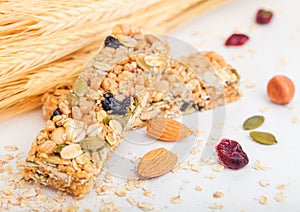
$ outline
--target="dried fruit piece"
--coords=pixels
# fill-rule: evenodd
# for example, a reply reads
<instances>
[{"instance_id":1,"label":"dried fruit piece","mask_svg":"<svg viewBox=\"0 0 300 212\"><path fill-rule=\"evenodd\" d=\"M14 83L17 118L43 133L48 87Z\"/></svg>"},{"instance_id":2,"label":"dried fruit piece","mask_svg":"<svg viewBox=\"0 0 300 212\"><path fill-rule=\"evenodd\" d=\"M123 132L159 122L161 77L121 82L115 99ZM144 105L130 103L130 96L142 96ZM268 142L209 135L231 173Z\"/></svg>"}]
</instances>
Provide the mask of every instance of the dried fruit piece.
<instances>
[{"instance_id":1,"label":"dried fruit piece","mask_svg":"<svg viewBox=\"0 0 300 212\"><path fill-rule=\"evenodd\" d=\"M264 116L258 115L254 116L253 116L245 120L243 124L243 128L246 130L250 130L255 129L262 125L263 124L265 119Z\"/></svg>"},{"instance_id":2,"label":"dried fruit piece","mask_svg":"<svg viewBox=\"0 0 300 212\"><path fill-rule=\"evenodd\" d=\"M283 104L281 105L287 104L290 102L294 95L295 91L295 87L293 83L288 77L281 75L275 75L269 82L267 88L267 93L269 97L274 103L279 104Z\"/></svg>"},{"instance_id":3,"label":"dried fruit piece","mask_svg":"<svg viewBox=\"0 0 300 212\"><path fill-rule=\"evenodd\" d=\"M110 111L112 115L113 114L123 115L127 114L128 110L129 105L130 107L131 101L130 97L127 97L121 102L114 98L113 94L112 94L108 92L104 94L104 100L101 101L103 109L106 111Z\"/></svg>"},{"instance_id":4,"label":"dried fruit piece","mask_svg":"<svg viewBox=\"0 0 300 212\"><path fill-rule=\"evenodd\" d=\"M52 114L50 118L50 120L53 120L54 117L58 115L62 115L61 114L60 108L57 108Z\"/></svg>"},{"instance_id":5,"label":"dried fruit piece","mask_svg":"<svg viewBox=\"0 0 300 212\"><path fill-rule=\"evenodd\" d=\"M115 48L119 48L120 45L123 45L118 41L120 40L118 40L112 36L108 36L108 38L107 36L104 43L105 45L105 47L109 47L117 49Z\"/></svg>"},{"instance_id":6,"label":"dried fruit piece","mask_svg":"<svg viewBox=\"0 0 300 212\"><path fill-rule=\"evenodd\" d=\"M247 165L249 161L247 154L244 152L240 144L237 142L233 140L228 139L224 138L226 139L222 139L220 143L216 146L216 150L218 155L219 160L228 168L231 169L239 169Z\"/></svg>"},{"instance_id":7,"label":"dried fruit piece","mask_svg":"<svg viewBox=\"0 0 300 212\"><path fill-rule=\"evenodd\" d=\"M259 9L256 14L256 23L261 24L268 24L271 20L273 16L273 15L272 11L267 10L263 9Z\"/></svg>"},{"instance_id":8,"label":"dried fruit piece","mask_svg":"<svg viewBox=\"0 0 300 212\"><path fill-rule=\"evenodd\" d=\"M249 39L250 38L247 35L243 34L234 33L236 34L232 34L227 40L226 39L225 46L240 46L247 42Z\"/></svg>"},{"instance_id":9,"label":"dried fruit piece","mask_svg":"<svg viewBox=\"0 0 300 212\"><path fill-rule=\"evenodd\" d=\"M249 134L253 140L259 143L267 145L272 145L277 143L276 139L274 135L270 133L257 131L251 131Z\"/></svg>"},{"instance_id":10,"label":"dried fruit piece","mask_svg":"<svg viewBox=\"0 0 300 212\"><path fill-rule=\"evenodd\" d=\"M158 139L164 141L169 141L167 142L175 141L187 138L188 137L193 134L192 130L188 128L188 127L181 123L176 121L169 118L154 118L147 123L147 127L146 130L148 135L156 139Z\"/></svg>"},{"instance_id":11,"label":"dried fruit piece","mask_svg":"<svg viewBox=\"0 0 300 212\"><path fill-rule=\"evenodd\" d=\"M170 171L174 166L177 162L178 158L177 155L163 148L159 148L151 151L144 155L141 159L138 165L138 173L143 177L150 178L160 176Z\"/></svg>"}]
</instances>

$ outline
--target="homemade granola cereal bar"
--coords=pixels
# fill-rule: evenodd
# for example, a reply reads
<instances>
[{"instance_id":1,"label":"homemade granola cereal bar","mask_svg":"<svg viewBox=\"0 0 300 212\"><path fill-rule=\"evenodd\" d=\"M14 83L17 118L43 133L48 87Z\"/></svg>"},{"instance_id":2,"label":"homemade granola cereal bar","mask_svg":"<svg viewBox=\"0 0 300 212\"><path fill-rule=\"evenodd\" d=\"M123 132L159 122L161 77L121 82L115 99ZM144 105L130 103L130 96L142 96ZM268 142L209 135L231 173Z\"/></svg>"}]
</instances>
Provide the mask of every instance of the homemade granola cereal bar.
<instances>
[{"instance_id":1,"label":"homemade granola cereal bar","mask_svg":"<svg viewBox=\"0 0 300 212\"><path fill-rule=\"evenodd\" d=\"M156 37L122 29L113 36L108 36L105 41L105 46L99 52L87 65L75 82L71 91L66 94L47 122L45 127L37 136L33 142L26 161L25 177L44 185L50 186L69 193L78 198L82 198L89 192L111 153L118 146L126 132L130 129L144 126L147 120L160 115L173 117L181 113L187 113L209 109L215 106L205 84L198 75L202 69L197 67L190 68L184 63L168 57L168 44ZM239 91L225 94L226 98L233 100L239 98ZM237 83L237 74L232 71L232 80ZM219 78L223 81L223 76L217 72ZM201 58L200 54L195 58Z\"/></svg>"}]
</instances>

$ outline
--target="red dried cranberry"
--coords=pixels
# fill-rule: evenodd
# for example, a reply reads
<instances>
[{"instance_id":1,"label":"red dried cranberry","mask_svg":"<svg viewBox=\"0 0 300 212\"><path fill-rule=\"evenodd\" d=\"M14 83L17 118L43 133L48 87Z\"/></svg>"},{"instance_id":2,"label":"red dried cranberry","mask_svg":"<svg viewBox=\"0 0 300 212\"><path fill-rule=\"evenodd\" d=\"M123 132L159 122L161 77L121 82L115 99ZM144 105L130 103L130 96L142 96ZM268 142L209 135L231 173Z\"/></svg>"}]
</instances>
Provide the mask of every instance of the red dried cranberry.
<instances>
[{"instance_id":1,"label":"red dried cranberry","mask_svg":"<svg viewBox=\"0 0 300 212\"><path fill-rule=\"evenodd\" d=\"M268 24L271 20L273 16L273 13L270 11L262 9L259 9L256 14L256 23L261 24Z\"/></svg>"},{"instance_id":2,"label":"red dried cranberry","mask_svg":"<svg viewBox=\"0 0 300 212\"><path fill-rule=\"evenodd\" d=\"M231 169L239 169L247 165L249 161L249 160L246 154L239 143L233 140L228 139L224 138L226 139L222 139L220 143L216 146L216 150L218 155L219 160L228 168Z\"/></svg>"},{"instance_id":3,"label":"red dried cranberry","mask_svg":"<svg viewBox=\"0 0 300 212\"><path fill-rule=\"evenodd\" d=\"M247 35L243 34L233 34L226 40L225 45L228 46L239 46L243 45L247 40L248 42L249 37Z\"/></svg>"}]
</instances>

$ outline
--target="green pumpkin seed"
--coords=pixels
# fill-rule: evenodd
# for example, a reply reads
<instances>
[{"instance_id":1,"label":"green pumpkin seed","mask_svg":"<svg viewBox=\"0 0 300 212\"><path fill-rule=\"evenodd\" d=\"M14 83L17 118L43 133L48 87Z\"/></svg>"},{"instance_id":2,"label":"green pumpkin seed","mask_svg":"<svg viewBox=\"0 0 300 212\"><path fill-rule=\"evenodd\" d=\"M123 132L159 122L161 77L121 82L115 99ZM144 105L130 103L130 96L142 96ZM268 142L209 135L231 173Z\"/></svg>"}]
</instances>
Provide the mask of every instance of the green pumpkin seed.
<instances>
[{"instance_id":1,"label":"green pumpkin seed","mask_svg":"<svg viewBox=\"0 0 300 212\"><path fill-rule=\"evenodd\" d=\"M147 71L151 70L151 66L150 66L147 64L146 64L144 60L140 58L137 58L136 61L137 65L144 70Z\"/></svg>"},{"instance_id":2,"label":"green pumpkin seed","mask_svg":"<svg viewBox=\"0 0 300 212\"><path fill-rule=\"evenodd\" d=\"M58 164L58 165L60 164L65 165L69 164L67 163L69 162L64 160L58 156L54 155L50 155L52 156L48 156L48 159L47 157L46 162L53 164Z\"/></svg>"},{"instance_id":3,"label":"green pumpkin seed","mask_svg":"<svg viewBox=\"0 0 300 212\"><path fill-rule=\"evenodd\" d=\"M60 153L62 149L66 146L68 145L64 144L59 144L58 146L57 144L56 151L58 153Z\"/></svg>"},{"instance_id":4,"label":"green pumpkin seed","mask_svg":"<svg viewBox=\"0 0 300 212\"><path fill-rule=\"evenodd\" d=\"M274 135L270 133L257 131L252 131L248 134L252 137L252 139L255 141L262 144L268 145L272 145L277 143L276 139Z\"/></svg>"},{"instance_id":5,"label":"green pumpkin seed","mask_svg":"<svg viewBox=\"0 0 300 212\"><path fill-rule=\"evenodd\" d=\"M65 96L65 100L68 101L69 105L72 106L78 105L78 97L75 95L71 93L69 93Z\"/></svg>"},{"instance_id":6,"label":"green pumpkin seed","mask_svg":"<svg viewBox=\"0 0 300 212\"><path fill-rule=\"evenodd\" d=\"M262 125L263 124L265 119L264 116L256 115L257 116L253 116L244 121L243 126L244 130L250 130L255 129Z\"/></svg>"},{"instance_id":7,"label":"green pumpkin seed","mask_svg":"<svg viewBox=\"0 0 300 212\"><path fill-rule=\"evenodd\" d=\"M83 150L96 151L100 149L105 145L105 141L104 140L97 137L89 137L91 138L86 138L80 141L80 145Z\"/></svg>"},{"instance_id":8,"label":"green pumpkin seed","mask_svg":"<svg viewBox=\"0 0 300 212\"><path fill-rule=\"evenodd\" d=\"M74 93L78 96L84 96L84 95L88 89L88 87L87 83L84 79L78 78L74 84Z\"/></svg>"}]
</instances>

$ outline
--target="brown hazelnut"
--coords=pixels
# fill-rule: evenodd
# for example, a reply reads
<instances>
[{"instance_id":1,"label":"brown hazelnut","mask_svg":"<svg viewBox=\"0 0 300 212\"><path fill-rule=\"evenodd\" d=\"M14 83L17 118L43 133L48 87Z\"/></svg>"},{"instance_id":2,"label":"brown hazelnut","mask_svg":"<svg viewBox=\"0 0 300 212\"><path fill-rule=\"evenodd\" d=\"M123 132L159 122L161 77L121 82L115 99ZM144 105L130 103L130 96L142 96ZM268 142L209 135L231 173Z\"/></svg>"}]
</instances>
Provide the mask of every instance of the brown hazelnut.
<instances>
[{"instance_id":1,"label":"brown hazelnut","mask_svg":"<svg viewBox=\"0 0 300 212\"><path fill-rule=\"evenodd\" d=\"M288 77L281 75L275 75L269 82L267 88L267 93L270 99L275 103L285 105L283 104L288 104L293 97L295 90L294 84L293 83Z\"/></svg>"}]
</instances>

